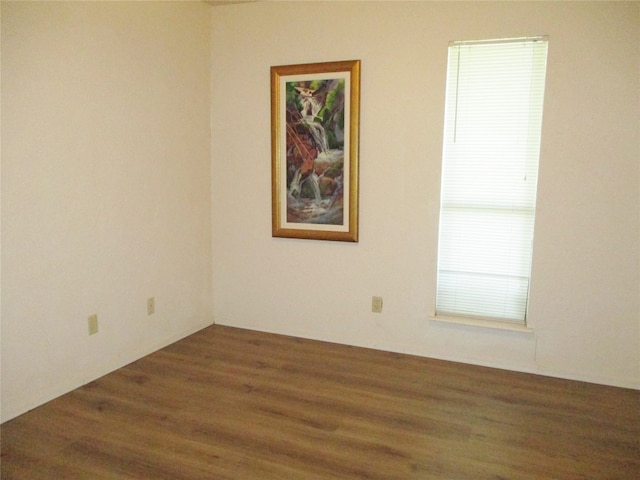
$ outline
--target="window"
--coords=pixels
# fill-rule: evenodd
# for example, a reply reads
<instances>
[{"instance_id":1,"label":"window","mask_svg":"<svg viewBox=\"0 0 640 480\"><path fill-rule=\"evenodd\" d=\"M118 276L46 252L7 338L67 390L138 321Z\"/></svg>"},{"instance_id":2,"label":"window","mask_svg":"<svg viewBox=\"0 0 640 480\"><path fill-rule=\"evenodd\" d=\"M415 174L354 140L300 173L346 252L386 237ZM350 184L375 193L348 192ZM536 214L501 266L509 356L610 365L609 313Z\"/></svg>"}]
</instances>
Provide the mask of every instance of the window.
<instances>
[{"instance_id":1,"label":"window","mask_svg":"<svg viewBox=\"0 0 640 480\"><path fill-rule=\"evenodd\" d=\"M485 318L526 324L526 319L533 241L535 210L547 49L547 39L543 37L508 39L473 42L452 42L449 47L441 192L436 315Z\"/></svg>"}]
</instances>

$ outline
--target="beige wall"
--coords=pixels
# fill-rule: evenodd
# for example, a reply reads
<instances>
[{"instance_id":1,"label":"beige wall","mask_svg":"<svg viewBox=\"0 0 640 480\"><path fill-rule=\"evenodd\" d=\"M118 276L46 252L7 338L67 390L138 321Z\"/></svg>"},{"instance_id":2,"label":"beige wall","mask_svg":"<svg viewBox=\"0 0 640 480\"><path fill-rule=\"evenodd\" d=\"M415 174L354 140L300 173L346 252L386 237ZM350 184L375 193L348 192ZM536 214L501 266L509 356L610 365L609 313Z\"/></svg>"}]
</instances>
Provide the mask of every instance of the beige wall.
<instances>
[{"instance_id":1,"label":"beige wall","mask_svg":"<svg viewBox=\"0 0 640 480\"><path fill-rule=\"evenodd\" d=\"M2 2L2 419L7 419L212 323L209 97L210 7L201 2L133 3L105 2ZM99 317L99 334L88 337L87 317L95 312ZM147 317L146 298L155 296L156 315Z\"/></svg>"},{"instance_id":2,"label":"beige wall","mask_svg":"<svg viewBox=\"0 0 640 480\"><path fill-rule=\"evenodd\" d=\"M218 323L624 386L640 388L640 347L639 8L639 3L265 2L212 8L201 2L42 2L2 2L2 323L2 420L6 420L211 323L213 314ZM530 317L533 335L430 322L435 292L439 181L446 55L449 40L516 36L548 33L550 45ZM270 181L269 66L355 58L362 60L360 243L353 244L270 238ZM99 313L100 334L87 336L87 315ZM371 295L384 296L383 314L370 313ZM144 300L155 295L157 314L147 318Z\"/></svg>"},{"instance_id":3,"label":"beige wall","mask_svg":"<svg viewBox=\"0 0 640 480\"><path fill-rule=\"evenodd\" d=\"M640 211L639 58L640 4L611 2L265 2L212 9L212 103L214 310L216 323L623 386L640 388ZM550 40L529 323L534 333L517 333L433 322L437 254L439 190L447 45L449 41L534 35L549 35ZM269 66L346 59L362 60L361 110L360 243L353 244L271 238ZM370 313L371 295L384 296L383 314Z\"/></svg>"}]
</instances>

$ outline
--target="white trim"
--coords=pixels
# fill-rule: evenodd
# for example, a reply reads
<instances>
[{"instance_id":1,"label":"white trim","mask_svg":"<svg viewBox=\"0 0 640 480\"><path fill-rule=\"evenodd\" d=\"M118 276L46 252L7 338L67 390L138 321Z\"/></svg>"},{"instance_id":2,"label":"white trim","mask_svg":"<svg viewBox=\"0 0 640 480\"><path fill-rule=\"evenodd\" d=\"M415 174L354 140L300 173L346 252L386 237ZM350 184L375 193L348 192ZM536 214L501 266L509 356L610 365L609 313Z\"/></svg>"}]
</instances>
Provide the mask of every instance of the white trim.
<instances>
[{"instance_id":1,"label":"white trim","mask_svg":"<svg viewBox=\"0 0 640 480\"><path fill-rule=\"evenodd\" d=\"M429 320L442 323L457 324L483 328L487 328L512 331L524 333L534 333L533 329L524 324L485 319L437 315L429 316Z\"/></svg>"},{"instance_id":2,"label":"white trim","mask_svg":"<svg viewBox=\"0 0 640 480\"><path fill-rule=\"evenodd\" d=\"M448 45L452 47L461 46L489 45L498 44L523 43L534 43L538 42L547 41L548 43L548 35L537 35L539 36L524 37L504 38L490 39L486 40L450 41Z\"/></svg>"}]
</instances>

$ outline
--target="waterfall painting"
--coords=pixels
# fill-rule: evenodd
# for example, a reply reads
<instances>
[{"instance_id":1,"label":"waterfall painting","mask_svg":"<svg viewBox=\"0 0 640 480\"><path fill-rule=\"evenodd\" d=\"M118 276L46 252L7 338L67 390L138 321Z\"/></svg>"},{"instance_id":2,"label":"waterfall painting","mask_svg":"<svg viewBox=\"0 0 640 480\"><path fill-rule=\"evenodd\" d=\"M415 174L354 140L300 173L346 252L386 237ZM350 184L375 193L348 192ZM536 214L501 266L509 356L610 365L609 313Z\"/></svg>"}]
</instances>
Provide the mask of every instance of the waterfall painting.
<instances>
[{"instance_id":1,"label":"waterfall painting","mask_svg":"<svg viewBox=\"0 0 640 480\"><path fill-rule=\"evenodd\" d=\"M360 60L353 60L271 67L272 203L272 237L281 237L358 242L358 156L360 77Z\"/></svg>"}]
</instances>

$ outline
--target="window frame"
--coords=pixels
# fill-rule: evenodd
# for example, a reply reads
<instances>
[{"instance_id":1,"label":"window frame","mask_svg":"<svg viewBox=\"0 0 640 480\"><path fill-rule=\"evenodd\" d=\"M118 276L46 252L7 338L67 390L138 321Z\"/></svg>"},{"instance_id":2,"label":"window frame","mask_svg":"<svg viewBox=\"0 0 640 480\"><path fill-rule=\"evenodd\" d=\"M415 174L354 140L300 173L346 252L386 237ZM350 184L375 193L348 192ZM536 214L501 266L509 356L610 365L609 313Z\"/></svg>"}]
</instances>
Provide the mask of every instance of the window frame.
<instances>
[{"instance_id":1,"label":"window frame","mask_svg":"<svg viewBox=\"0 0 640 480\"><path fill-rule=\"evenodd\" d=\"M521 327L526 329L530 289L531 269L533 258L533 248L536 200L542 126L542 117L549 41L547 36L528 37L450 42L448 50L447 81L447 88L445 104L445 121L443 139L442 168L437 268L435 319L451 320L465 323L479 321L484 321L511 324L517 329ZM448 308L442 292L446 267L443 269L443 242L446 235L442 219L448 215L444 210L457 207L446 202L445 177L448 168L447 157L452 127L451 100L455 101L456 112L453 119L456 123L453 127L454 143L458 130L457 122L460 80L460 57L456 66L456 80L452 81L452 54L460 55L461 47L486 47L496 46L499 50L501 45L525 45L535 51L540 50L536 54L542 55L543 59L531 60L532 73L537 68L537 76L533 75L537 91L536 106L538 110L534 115L540 115L533 120L536 130L533 145L530 138L526 139L527 155L535 154L535 169L533 193L529 192L529 206L527 212L519 214L521 219L525 215L529 217L530 229L529 246L523 246L524 250L528 250L528 258L523 267L526 271L526 282L524 298L520 287L519 297L524 299L524 305L520 304L512 310L521 312L521 316L487 314L482 310L470 310L466 308ZM506 208L505 215L512 215L515 208ZM529 173L524 173L525 180ZM455 274L463 274L462 270ZM456 90L452 92L452 85ZM481 273L486 277L487 273Z\"/></svg>"}]
</instances>

